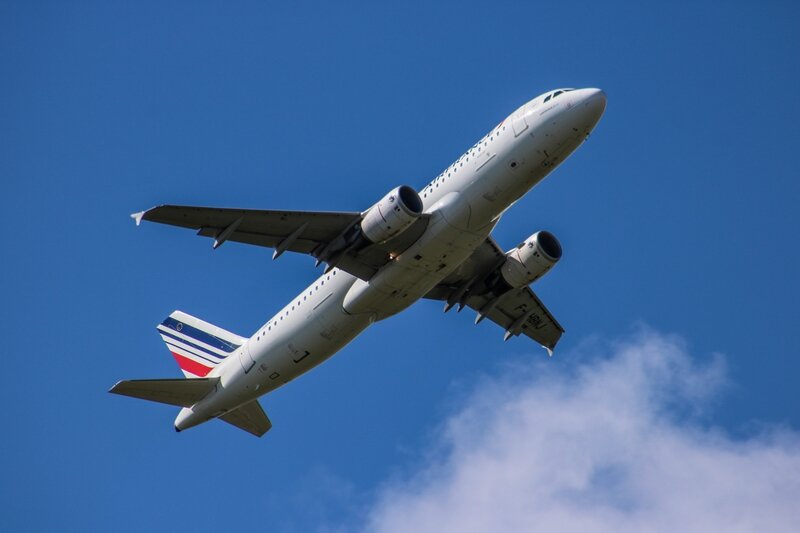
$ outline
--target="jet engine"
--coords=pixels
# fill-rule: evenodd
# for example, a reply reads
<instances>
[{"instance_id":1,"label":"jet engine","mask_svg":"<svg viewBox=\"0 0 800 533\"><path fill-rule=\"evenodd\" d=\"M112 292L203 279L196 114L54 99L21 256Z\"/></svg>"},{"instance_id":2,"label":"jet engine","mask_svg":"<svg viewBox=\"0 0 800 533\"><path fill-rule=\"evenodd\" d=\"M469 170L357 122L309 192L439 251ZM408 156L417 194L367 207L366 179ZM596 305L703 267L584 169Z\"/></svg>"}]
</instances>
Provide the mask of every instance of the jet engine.
<instances>
[{"instance_id":1,"label":"jet engine","mask_svg":"<svg viewBox=\"0 0 800 533\"><path fill-rule=\"evenodd\" d=\"M399 186L391 191L367 211L361 222L361 230L366 239L375 244L381 244L400 234L410 226L423 212L423 203L417 192L409 186Z\"/></svg>"},{"instance_id":2,"label":"jet engine","mask_svg":"<svg viewBox=\"0 0 800 533\"><path fill-rule=\"evenodd\" d=\"M514 288L520 288L530 284L543 276L561 259L562 251L560 243L552 233L545 231L538 231L506 254L506 259L499 270L504 281Z\"/></svg>"}]
</instances>

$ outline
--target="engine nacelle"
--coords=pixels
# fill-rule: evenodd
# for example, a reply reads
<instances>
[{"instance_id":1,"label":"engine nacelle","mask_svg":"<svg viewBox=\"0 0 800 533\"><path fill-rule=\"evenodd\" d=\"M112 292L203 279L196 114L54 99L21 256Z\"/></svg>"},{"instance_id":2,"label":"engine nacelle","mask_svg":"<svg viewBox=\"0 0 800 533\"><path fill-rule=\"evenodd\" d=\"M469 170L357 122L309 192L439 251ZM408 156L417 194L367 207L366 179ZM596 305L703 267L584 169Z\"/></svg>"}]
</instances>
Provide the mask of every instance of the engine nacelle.
<instances>
[{"instance_id":1,"label":"engine nacelle","mask_svg":"<svg viewBox=\"0 0 800 533\"><path fill-rule=\"evenodd\" d=\"M521 288L539 279L555 265L561 257L562 253L561 245L554 235L546 231L539 231L531 236L506 254L506 259L500 270L502 278L513 288Z\"/></svg>"},{"instance_id":2,"label":"engine nacelle","mask_svg":"<svg viewBox=\"0 0 800 533\"><path fill-rule=\"evenodd\" d=\"M361 223L361 229L366 239L375 244L381 244L398 235L409 227L423 212L423 203L417 192L409 186L399 186L391 191L367 211Z\"/></svg>"}]
</instances>

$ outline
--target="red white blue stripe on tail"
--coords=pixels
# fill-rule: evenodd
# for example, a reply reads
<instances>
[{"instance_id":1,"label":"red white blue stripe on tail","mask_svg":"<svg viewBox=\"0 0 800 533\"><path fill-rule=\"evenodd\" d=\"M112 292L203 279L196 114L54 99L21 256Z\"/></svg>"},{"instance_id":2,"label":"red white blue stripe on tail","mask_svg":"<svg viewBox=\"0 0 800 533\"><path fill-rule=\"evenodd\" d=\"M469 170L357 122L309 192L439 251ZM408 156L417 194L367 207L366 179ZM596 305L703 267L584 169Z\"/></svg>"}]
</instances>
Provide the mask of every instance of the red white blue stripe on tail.
<instances>
[{"instance_id":1,"label":"red white blue stripe on tail","mask_svg":"<svg viewBox=\"0 0 800 533\"><path fill-rule=\"evenodd\" d=\"M175 311L161 323L157 327L159 333L187 378L204 377L216 366L237 350L247 339L237 335L180 311Z\"/></svg>"}]
</instances>

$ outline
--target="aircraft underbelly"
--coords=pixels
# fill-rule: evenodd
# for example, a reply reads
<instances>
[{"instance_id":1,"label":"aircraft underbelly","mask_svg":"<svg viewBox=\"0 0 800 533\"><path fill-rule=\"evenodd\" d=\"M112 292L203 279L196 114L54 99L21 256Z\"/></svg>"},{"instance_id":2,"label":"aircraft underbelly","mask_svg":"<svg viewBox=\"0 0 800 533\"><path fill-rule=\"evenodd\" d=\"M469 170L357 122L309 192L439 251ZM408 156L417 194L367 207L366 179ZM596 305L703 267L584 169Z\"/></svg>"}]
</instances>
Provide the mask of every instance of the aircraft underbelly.
<instances>
[{"instance_id":1,"label":"aircraft underbelly","mask_svg":"<svg viewBox=\"0 0 800 533\"><path fill-rule=\"evenodd\" d=\"M289 315L290 320L285 324L274 327L270 341L258 358L255 373L258 377L259 395L275 389L323 362L347 344L372 322L372 317L367 315L351 315L345 312L342 304L345 294L356 278L342 271L337 271L335 284L329 281L318 297L318 303L310 302L311 308L300 313L295 316Z\"/></svg>"},{"instance_id":2,"label":"aircraft underbelly","mask_svg":"<svg viewBox=\"0 0 800 533\"><path fill-rule=\"evenodd\" d=\"M444 216L436 216L431 222L428 232L416 243L382 269L369 281L357 280L346 294L343 303L344 310L351 315L369 314L380 320L396 314L420 299L463 262L474 252L475 248L485 240L494 226L490 223L477 234L452 226Z\"/></svg>"}]
</instances>

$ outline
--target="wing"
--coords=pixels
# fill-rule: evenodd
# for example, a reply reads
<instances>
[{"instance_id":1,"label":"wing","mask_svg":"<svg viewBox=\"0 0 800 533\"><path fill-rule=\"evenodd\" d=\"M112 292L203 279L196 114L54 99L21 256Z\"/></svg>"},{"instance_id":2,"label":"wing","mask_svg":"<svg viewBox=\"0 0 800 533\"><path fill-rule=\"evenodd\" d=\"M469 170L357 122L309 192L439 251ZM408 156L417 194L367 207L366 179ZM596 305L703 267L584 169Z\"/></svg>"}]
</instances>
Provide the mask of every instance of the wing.
<instances>
[{"instance_id":1,"label":"wing","mask_svg":"<svg viewBox=\"0 0 800 533\"><path fill-rule=\"evenodd\" d=\"M445 312L457 304L460 309L467 306L478 311L476 324L486 318L506 329L505 340L522 333L545 347L550 354L564 332L563 328L529 287L508 290L499 294L492 289L492 282L505 258L505 254L492 238L488 238L460 267L427 294L426 298L447 301Z\"/></svg>"},{"instance_id":2,"label":"wing","mask_svg":"<svg viewBox=\"0 0 800 533\"><path fill-rule=\"evenodd\" d=\"M363 247L349 247L359 230L358 225L363 215L357 212L319 212L259 210L163 205L132 215L138 225L143 220L194 229L199 235L214 238L214 249L228 240L248 244L275 248L274 258L286 251L290 251L312 255L320 262L326 262L367 281L389 260L390 254L400 254L417 240L426 229L429 216L423 215L401 234L382 245L371 244Z\"/></svg>"}]
</instances>

